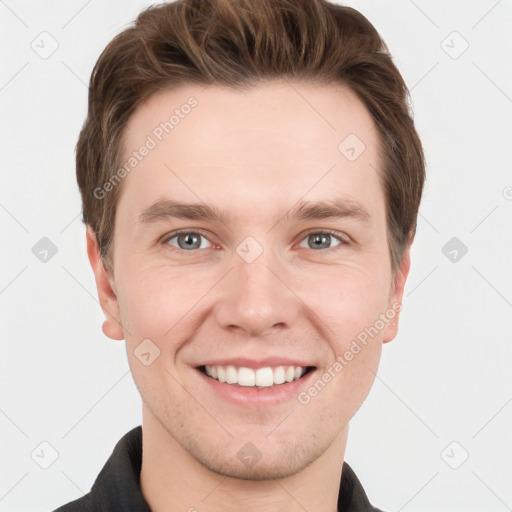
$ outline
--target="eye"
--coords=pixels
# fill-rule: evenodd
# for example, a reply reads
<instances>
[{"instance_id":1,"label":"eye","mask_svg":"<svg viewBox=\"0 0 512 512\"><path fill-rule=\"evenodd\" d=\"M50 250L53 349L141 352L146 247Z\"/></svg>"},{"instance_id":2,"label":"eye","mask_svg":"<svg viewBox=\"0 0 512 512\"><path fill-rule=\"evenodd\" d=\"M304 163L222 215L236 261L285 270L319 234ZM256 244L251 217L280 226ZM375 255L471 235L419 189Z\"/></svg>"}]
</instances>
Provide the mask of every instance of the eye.
<instances>
[{"instance_id":1,"label":"eye","mask_svg":"<svg viewBox=\"0 0 512 512\"><path fill-rule=\"evenodd\" d=\"M175 232L171 234L162 241L162 243L170 245L181 251L186 252L190 252L196 249L203 249L209 247L201 242L208 239L205 236L198 232L190 231L181 231L179 232ZM176 239L176 244L170 241Z\"/></svg>"},{"instance_id":2,"label":"eye","mask_svg":"<svg viewBox=\"0 0 512 512\"><path fill-rule=\"evenodd\" d=\"M162 240L163 244L170 245L182 253L189 253L193 252L197 249L204 249L209 247L211 243L206 236L199 232L186 230L171 233ZM350 242L344 238L342 234L329 230L317 231L308 233L299 247L314 249L332 249L341 245L346 245ZM337 241L333 247L331 244ZM303 245L304 241L307 245Z\"/></svg>"},{"instance_id":3,"label":"eye","mask_svg":"<svg viewBox=\"0 0 512 512\"><path fill-rule=\"evenodd\" d=\"M339 241L334 247L336 247L340 245L345 245L349 242L344 239L341 235L333 231L328 230L324 231L309 232L303 240L308 244L305 248L325 249L334 248L329 247L333 240L333 239ZM301 243L300 247L305 247Z\"/></svg>"}]
</instances>

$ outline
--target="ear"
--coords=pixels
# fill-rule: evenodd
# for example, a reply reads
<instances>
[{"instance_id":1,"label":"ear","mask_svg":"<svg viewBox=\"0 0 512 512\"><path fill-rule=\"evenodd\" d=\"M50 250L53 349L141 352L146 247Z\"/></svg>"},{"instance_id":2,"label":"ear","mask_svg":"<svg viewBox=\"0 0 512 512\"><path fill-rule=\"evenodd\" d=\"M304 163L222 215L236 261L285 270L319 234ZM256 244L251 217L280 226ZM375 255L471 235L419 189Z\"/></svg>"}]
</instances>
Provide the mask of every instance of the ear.
<instances>
[{"instance_id":1,"label":"ear","mask_svg":"<svg viewBox=\"0 0 512 512\"><path fill-rule=\"evenodd\" d=\"M124 334L120 320L119 307L114 285L113 280L110 276L109 272L105 269L100 253L95 233L90 225L86 225L86 237L88 257L94 274L98 293L99 301L103 311L107 319L103 323L102 329L105 335L111 339L120 340L124 339Z\"/></svg>"},{"instance_id":2,"label":"ear","mask_svg":"<svg viewBox=\"0 0 512 512\"><path fill-rule=\"evenodd\" d=\"M406 281L410 268L410 250L411 244L409 244L404 251L402 260L399 268L394 277L390 292L387 316L394 315L393 317L386 326L384 331L383 342L386 343L394 339L398 331L399 317L401 308L404 289Z\"/></svg>"}]
</instances>

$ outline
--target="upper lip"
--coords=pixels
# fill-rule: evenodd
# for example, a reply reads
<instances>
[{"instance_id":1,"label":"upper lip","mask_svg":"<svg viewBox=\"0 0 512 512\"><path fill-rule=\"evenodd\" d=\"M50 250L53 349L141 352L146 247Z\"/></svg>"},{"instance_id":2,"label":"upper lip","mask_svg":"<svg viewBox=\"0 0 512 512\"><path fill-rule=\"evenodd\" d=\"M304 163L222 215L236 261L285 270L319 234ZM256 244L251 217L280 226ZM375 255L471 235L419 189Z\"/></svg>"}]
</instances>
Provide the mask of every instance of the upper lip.
<instances>
[{"instance_id":1,"label":"upper lip","mask_svg":"<svg viewBox=\"0 0 512 512\"><path fill-rule=\"evenodd\" d=\"M236 367L243 367L256 369L256 368L284 366L307 367L312 367L311 361L307 361L280 357L270 357L259 359L253 359L236 357L238 358L227 358L207 360L200 364L196 365L198 367L206 365L217 366L225 366L232 365Z\"/></svg>"}]
</instances>

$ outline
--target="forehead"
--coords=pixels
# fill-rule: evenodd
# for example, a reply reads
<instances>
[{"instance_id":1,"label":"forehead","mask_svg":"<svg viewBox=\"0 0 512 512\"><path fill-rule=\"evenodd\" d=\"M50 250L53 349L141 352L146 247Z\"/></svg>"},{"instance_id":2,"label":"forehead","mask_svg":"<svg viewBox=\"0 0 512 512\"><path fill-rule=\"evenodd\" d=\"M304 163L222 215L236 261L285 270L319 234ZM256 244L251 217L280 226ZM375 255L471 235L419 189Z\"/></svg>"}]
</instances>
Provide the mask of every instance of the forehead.
<instances>
[{"instance_id":1,"label":"forehead","mask_svg":"<svg viewBox=\"0 0 512 512\"><path fill-rule=\"evenodd\" d=\"M128 121L123 140L123 165L131 160L118 207L123 210L123 203L129 203L131 212L141 211L154 201L165 197L191 202L205 201L211 204L236 206L235 196L249 217L257 212L250 207L258 205L262 212L273 202L281 211L292 200L319 200L343 197L368 203L369 208L377 209L383 198L378 174L380 165L378 133L371 115L353 91L342 85L318 85L302 82L274 81L242 91L226 87L187 85L156 93L140 105Z\"/></svg>"}]
</instances>

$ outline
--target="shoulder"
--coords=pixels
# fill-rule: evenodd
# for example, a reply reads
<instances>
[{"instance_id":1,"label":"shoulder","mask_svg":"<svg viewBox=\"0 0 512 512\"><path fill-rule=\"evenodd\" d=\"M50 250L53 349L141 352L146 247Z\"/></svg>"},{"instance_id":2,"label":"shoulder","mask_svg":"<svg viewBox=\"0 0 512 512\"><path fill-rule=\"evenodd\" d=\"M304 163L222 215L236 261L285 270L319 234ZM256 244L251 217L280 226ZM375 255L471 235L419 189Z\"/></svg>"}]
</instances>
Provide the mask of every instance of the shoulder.
<instances>
[{"instance_id":1,"label":"shoulder","mask_svg":"<svg viewBox=\"0 0 512 512\"><path fill-rule=\"evenodd\" d=\"M61 506L52 512L98 512L94 505L90 497L89 493L82 497Z\"/></svg>"},{"instance_id":2,"label":"shoulder","mask_svg":"<svg viewBox=\"0 0 512 512\"><path fill-rule=\"evenodd\" d=\"M342 474L338 504L338 510L341 510L345 512L383 512L382 510L375 507L371 504L362 485L351 466L346 462L343 463Z\"/></svg>"}]
</instances>

